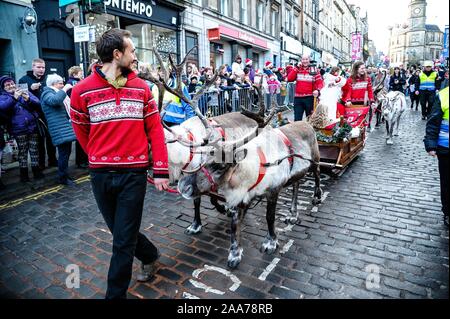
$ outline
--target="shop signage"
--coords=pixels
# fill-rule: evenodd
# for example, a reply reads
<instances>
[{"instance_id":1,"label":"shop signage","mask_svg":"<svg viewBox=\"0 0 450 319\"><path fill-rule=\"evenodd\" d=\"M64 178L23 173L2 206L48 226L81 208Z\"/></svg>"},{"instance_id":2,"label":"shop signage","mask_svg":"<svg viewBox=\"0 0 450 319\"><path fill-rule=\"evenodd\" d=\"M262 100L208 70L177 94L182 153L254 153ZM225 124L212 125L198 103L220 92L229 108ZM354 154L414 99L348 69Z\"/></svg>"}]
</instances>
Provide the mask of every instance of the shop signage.
<instances>
[{"instance_id":1,"label":"shop signage","mask_svg":"<svg viewBox=\"0 0 450 319\"><path fill-rule=\"evenodd\" d=\"M89 25L80 25L78 26L74 26L74 41L75 43L84 42L88 42L90 39L90 35L89 31L90 27Z\"/></svg>"},{"instance_id":2,"label":"shop signage","mask_svg":"<svg viewBox=\"0 0 450 319\"><path fill-rule=\"evenodd\" d=\"M222 26L217 27L219 28L208 29L208 40L219 40L223 36L236 40L239 40L243 42L263 48L267 49L268 47L267 41L264 40L257 37L252 36L245 32Z\"/></svg>"},{"instance_id":3,"label":"shop signage","mask_svg":"<svg viewBox=\"0 0 450 319\"><path fill-rule=\"evenodd\" d=\"M141 1L133 0L105 0L104 2L106 6L124 11L134 14L151 18L153 14L153 9L150 3Z\"/></svg>"}]
</instances>

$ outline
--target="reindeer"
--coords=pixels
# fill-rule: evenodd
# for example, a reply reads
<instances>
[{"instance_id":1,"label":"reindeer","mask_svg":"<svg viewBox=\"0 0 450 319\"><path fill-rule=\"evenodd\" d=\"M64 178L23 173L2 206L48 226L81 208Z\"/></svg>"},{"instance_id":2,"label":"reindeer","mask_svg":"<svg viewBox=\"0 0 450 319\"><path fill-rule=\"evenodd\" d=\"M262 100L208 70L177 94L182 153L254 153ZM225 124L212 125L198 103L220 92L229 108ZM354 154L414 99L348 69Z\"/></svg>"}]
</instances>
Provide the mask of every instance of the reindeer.
<instances>
[{"instance_id":1,"label":"reindeer","mask_svg":"<svg viewBox=\"0 0 450 319\"><path fill-rule=\"evenodd\" d=\"M165 109L163 102L164 90L168 91L191 105L197 116L189 119L178 126L169 127L163 122L169 160L169 170L171 183L177 182L183 171L189 173L188 167L197 167L201 162L201 154L197 153L196 149L206 145L211 142L222 140L235 140L247 134L257 127L263 127L267 125L275 114L275 110L266 118L264 117L265 107L260 89L256 88L260 97L259 112L255 113L243 108L242 113L229 113L208 119L203 116L198 107L198 102L201 97L215 81L221 69L197 92L191 100L186 100L181 88L181 75L187 57L194 48L186 56L180 64L176 65L169 54L169 61L172 70L176 73L177 87L173 88L167 85L170 73L165 66L158 51L154 49L155 55L159 61L161 70L158 75L153 74L148 70L144 70L138 75L143 79L151 81L158 87L159 95L158 103L162 121L164 119ZM201 232L202 226L200 212L201 198L197 196L194 200L194 220L185 232L189 234L197 234ZM222 214L227 213L227 208L219 203L217 196L211 196L211 203Z\"/></svg>"},{"instance_id":2,"label":"reindeer","mask_svg":"<svg viewBox=\"0 0 450 319\"><path fill-rule=\"evenodd\" d=\"M374 90L374 94L376 106L375 112L376 114L376 123L375 128L379 128L383 119L382 110L382 104L388 92L384 85L385 79L386 81L387 74L386 70L382 70L383 76L380 82L375 86Z\"/></svg>"},{"instance_id":3,"label":"reindeer","mask_svg":"<svg viewBox=\"0 0 450 319\"><path fill-rule=\"evenodd\" d=\"M406 98L404 94L400 92L390 91L382 101L382 113L384 118L386 122L386 131L387 129L386 144L389 145L393 145L393 136L399 136L399 130L400 120L402 115L405 111L407 106Z\"/></svg>"},{"instance_id":4,"label":"reindeer","mask_svg":"<svg viewBox=\"0 0 450 319\"><path fill-rule=\"evenodd\" d=\"M193 174L184 176L178 183L178 191L187 199L195 198L209 192L213 189L219 189L229 206L237 208L232 217L231 226L231 244L228 259L228 266L236 269L242 258L243 249L240 244L240 226L243 219L252 202L256 197L263 196L267 197L267 205L266 218L268 225L268 233L261 247L261 251L270 254L274 253L278 246L278 242L275 227L275 219L276 207L280 191L285 187L292 184L294 188L291 209L291 222L295 223L298 217L297 206L297 198L300 180L312 169L315 179L315 188L313 204L320 203L322 192L320 188L320 154L316 134L311 125L305 122L296 122L277 129L269 127L262 130L259 135L257 130L253 134L258 136L247 142L251 135L234 142L217 143L207 154L207 158Z\"/></svg>"}]
</instances>

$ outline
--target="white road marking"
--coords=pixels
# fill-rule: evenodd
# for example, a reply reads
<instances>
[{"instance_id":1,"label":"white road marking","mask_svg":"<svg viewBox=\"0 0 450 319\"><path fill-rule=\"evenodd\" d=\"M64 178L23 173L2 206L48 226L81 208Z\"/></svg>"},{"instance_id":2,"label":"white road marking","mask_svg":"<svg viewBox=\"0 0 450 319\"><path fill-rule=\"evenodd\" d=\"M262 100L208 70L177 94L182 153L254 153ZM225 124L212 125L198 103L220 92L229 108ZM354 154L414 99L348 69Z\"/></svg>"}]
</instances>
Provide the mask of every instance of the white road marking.
<instances>
[{"instance_id":1,"label":"white road marking","mask_svg":"<svg viewBox=\"0 0 450 319\"><path fill-rule=\"evenodd\" d=\"M183 297L185 299L200 299L200 298L194 295L187 292L183 292L182 298Z\"/></svg>"},{"instance_id":2,"label":"white road marking","mask_svg":"<svg viewBox=\"0 0 450 319\"><path fill-rule=\"evenodd\" d=\"M110 231L102 228L98 228L99 230L105 233L107 233L111 235L112 235Z\"/></svg>"},{"instance_id":3,"label":"white road marking","mask_svg":"<svg viewBox=\"0 0 450 319\"><path fill-rule=\"evenodd\" d=\"M288 242L283 248L280 252L280 254L284 254L287 253L292 246L294 242L295 241L291 239L291 240L288 241Z\"/></svg>"},{"instance_id":4,"label":"white road marking","mask_svg":"<svg viewBox=\"0 0 450 319\"><path fill-rule=\"evenodd\" d=\"M264 281L265 281L267 277L275 268L281 259L279 258L274 258L273 260L266 268L263 272L258 278L259 280ZM284 254L289 251L289 250L292 246L294 242L294 240L289 240L288 243L286 243L280 252L280 254ZM290 225L287 227L292 226L291 228L291 230L294 225Z\"/></svg>"},{"instance_id":5,"label":"white road marking","mask_svg":"<svg viewBox=\"0 0 450 319\"><path fill-rule=\"evenodd\" d=\"M229 271L219 267L214 266L204 265L204 267L200 269L196 269L193 273L193 278L199 279L199 275L203 272L208 271L213 271L218 272L230 278L233 283L233 285L228 289L233 292L237 290L242 282L237 277ZM206 285L197 281L198 280L190 279L190 282L197 288L205 290L205 292L209 292L220 295L224 295L225 292Z\"/></svg>"},{"instance_id":6,"label":"white road marking","mask_svg":"<svg viewBox=\"0 0 450 319\"><path fill-rule=\"evenodd\" d=\"M279 258L274 258L272 262L270 263L259 277L258 279L262 281L265 281L267 277L273 270L276 266L280 260Z\"/></svg>"}]
</instances>

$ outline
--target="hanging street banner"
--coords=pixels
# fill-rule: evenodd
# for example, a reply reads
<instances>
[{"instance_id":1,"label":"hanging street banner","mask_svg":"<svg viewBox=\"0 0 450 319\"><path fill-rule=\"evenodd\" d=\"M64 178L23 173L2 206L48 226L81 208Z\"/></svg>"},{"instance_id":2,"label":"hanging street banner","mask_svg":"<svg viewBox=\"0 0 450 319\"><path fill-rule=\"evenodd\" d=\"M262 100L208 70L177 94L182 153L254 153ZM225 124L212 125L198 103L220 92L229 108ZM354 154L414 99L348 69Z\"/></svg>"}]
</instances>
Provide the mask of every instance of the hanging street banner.
<instances>
[{"instance_id":1,"label":"hanging street banner","mask_svg":"<svg viewBox=\"0 0 450 319\"><path fill-rule=\"evenodd\" d=\"M442 54L444 59L450 58L449 57L449 27L448 24L445 28L444 37L443 52Z\"/></svg>"},{"instance_id":2,"label":"hanging street banner","mask_svg":"<svg viewBox=\"0 0 450 319\"><path fill-rule=\"evenodd\" d=\"M362 37L361 33L357 32L352 34L352 48L351 53L352 61L362 60Z\"/></svg>"}]
</instances>

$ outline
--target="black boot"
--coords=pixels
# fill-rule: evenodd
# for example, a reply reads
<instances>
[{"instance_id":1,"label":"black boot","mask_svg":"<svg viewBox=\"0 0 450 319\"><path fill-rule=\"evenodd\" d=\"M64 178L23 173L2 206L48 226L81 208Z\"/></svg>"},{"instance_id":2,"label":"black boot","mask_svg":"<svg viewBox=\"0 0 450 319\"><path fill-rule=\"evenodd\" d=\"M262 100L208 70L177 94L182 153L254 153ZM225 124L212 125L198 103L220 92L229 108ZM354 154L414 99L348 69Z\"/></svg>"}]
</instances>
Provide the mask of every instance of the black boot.
<instances>
[{"instance_id":1,"label":"black boot","mask_svg":"<svg viewBox=\"0 0 450 319\"><path fill-rule=\"evenodd\" d=\"M28 168L20 168L20 181L23 182L29 182L30 180L28 174Z\"/></svg>"},{"instance_id":2,"label":"black boot","mask_svg":"<svg viewBox=\"0 0 450 319\"><path fill-rule=\"evenodd\" d=\"M40 167L32 167L33 175L34 179L40 179L44 178L44 174L42 172L39 168Z\"/></svg>"}]
</instances>

